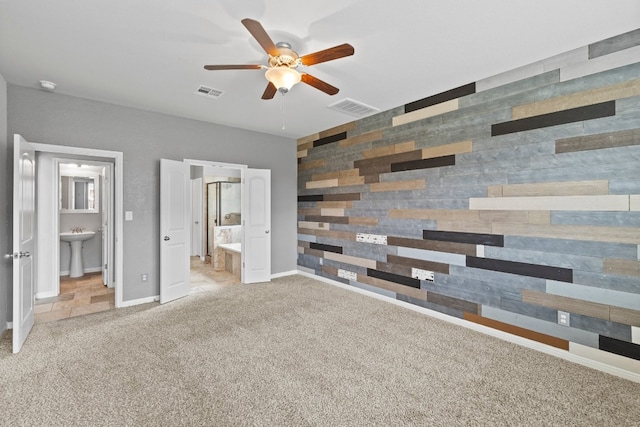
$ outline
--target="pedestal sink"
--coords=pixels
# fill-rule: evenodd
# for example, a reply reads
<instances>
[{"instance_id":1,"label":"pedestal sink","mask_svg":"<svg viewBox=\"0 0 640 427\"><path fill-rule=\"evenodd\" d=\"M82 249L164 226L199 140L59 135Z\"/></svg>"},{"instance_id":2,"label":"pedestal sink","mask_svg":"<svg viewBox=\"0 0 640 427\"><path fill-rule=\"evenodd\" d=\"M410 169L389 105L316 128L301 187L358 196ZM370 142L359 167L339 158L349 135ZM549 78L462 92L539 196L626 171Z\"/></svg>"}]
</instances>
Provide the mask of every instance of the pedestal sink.
<instances>
[{"instance_id":1,"label":"pedestal sink","mask_svg":"<svg viewBox=\"0 0 640 427\"><path fill-rule=\"evenodd\" d=\"M71 249L70 276L72 278L82 277L84 274L82 256L82 243L94 237L95 233L94 231L86 231L81 233L65 232L60 233L60 239L70 243Z\"/></svg>"}]
</instances>

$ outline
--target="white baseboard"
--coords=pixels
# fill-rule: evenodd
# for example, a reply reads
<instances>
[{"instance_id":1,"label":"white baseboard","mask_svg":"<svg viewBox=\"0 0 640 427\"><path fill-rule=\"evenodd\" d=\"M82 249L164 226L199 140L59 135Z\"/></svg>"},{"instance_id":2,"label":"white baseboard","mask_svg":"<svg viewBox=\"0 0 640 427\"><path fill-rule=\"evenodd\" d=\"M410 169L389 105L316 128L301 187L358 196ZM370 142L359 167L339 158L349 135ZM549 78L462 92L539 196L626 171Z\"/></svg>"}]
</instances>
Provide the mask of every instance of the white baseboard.
<instances>
[{"instance_id":1,"label":"white baseboard","mask_svg":"<svg viewBox=\"0 0 640 427\"><path fill-rule=\"evenodd\" d=\"M6 326L8 330L9 329L13 329L13 322L7 322Z\"/></svg>"},{"instance_id":2,"label":"white baseboard","mask_svg":"<svg viewBox=\"0 0 640 427\"><path fill-rule=\"evenodd\" d=\"M35 298L37 299L41 299L54 297L58 296L58 293L50 291L46 292L36 293Z\"/></svg>"},{"instance_id":3,"label":"white baseboard","mask_svg":"<svg viewBox=\"0 0 640 427\"><path fill-rule=\"evenodd\" d=\"M462 319L444 314L439 312L422 307L349 285L320 276L315 275L298 269L298 274L308 277L348 290L381 300L454 324L464 327L516 344L578 364L638 383L640 383L640 373L631 371L593 359L582 356L554 347L535 341ZM600 353L610 353L595 349L591 350Z\"/></svg>"},{"instance_id":4,"label":"white baseboard","mask_svg":"<svg viewBox=\"0 0 640 427\"><path fill-rule=\"evenodd\" d=\"M120 306L116 308L121 308L133 306L152 302L156 302L159 301L159 295L148 297L132 300L123 301L121 305Z\"/></svg>"},{"instance_id":5,"label":"white baseboard","mask_svg":"<svg viewBox=\"0 0 640 427\"><path fill-rule=\"evenodd\" d=\"M273 274L271 276L272 279L298 274L298 270L292 270L290 271L289 271Z\"/></svg>"}]
</instances>

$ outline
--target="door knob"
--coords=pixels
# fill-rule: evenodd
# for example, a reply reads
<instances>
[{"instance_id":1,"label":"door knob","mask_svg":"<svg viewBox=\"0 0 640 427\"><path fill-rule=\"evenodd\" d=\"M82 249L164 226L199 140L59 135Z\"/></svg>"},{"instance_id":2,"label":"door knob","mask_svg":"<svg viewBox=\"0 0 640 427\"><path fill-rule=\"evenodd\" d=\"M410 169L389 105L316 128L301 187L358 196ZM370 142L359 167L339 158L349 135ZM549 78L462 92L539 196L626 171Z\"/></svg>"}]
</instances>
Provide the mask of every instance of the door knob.
<instances>
[{"instance_id":1,"label":"door knob","mask_svg":"<svg viewBox=\"0 0 640 427\"><path fill-rule=\"evenodd\" d=\"M31 256L30 252L20 252L19 255L20 258L25 257L29 257Z\"/></svg>"},{"instance_id":2,"label":"door knob","mask_svg":"<svg viewBox=\"0 0 640 427\"><path fill-rule=\"evenodd\" d=\"M269 230L265 230L265 233L268 234L269 234L270 231Z\"/></svg>"},{"instance_id":3,"label":"door knob","mask_svg":"<svg viewBox=\"0 0 640 427\"><path fill-rule=\"evenodd\" d=\"M170 237L168 236L164 236L164 241L169 241L170 239Z\"/></svg>"},{"instance_id":4,"label":"door knob","mask_svg":"<svg viewBox=\"0 0 640 427\"><path fill-rule=\"evenodd\" d=\"M14 255L13 253L9 253L4 255L4 259L8 260L10 259L14 259Z\"/></svg>"}]
</instances>

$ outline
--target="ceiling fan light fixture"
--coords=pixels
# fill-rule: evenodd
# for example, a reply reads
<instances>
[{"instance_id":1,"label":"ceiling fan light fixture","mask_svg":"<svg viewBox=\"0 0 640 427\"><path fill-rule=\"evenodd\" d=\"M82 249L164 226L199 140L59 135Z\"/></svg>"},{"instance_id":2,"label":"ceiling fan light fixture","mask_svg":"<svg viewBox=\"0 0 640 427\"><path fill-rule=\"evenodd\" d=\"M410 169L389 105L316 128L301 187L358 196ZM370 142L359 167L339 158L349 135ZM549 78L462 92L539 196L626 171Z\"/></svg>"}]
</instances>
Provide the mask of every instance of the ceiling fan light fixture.
<instances>
[{"instance_id":1,"label":"ceiling fan light fixture","mask_svg":"<svg viewBox=\"0 0 640 427\"><path fill-rule=\"evenodd\" d=\"M268 68L265 74L266 79L270 82L281 92L285 93L289 91L293 86L301 81L301 75L296 70L285 66Z\"/></svg>"}]
</instances>

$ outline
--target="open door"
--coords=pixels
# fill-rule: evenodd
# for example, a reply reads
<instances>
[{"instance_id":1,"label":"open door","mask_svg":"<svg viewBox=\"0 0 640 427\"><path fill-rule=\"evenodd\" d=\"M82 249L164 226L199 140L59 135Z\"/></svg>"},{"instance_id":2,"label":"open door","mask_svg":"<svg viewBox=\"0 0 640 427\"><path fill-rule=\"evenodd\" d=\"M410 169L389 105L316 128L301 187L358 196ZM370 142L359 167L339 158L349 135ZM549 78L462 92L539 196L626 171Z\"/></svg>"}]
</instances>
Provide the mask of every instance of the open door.
<instances>
[{"instance_id":1,"label":"open door","mask_svg":"<svg viewBox=\"0 0 640 427\"><path fill-rule=\"evenodd\" d=\"M17 353L21 348L27 337L34 323L35 285L35 272L33 255L35 251L36 225L35 206L35 151L26 140L19 135L14 135L14 157L13 166L14 170L13 185L13 253L7 257L13 258L13 352Z\"/></svg>"},{"instance_id":2,"label":"open door","mask_svg":"<svg viewBox=\"0 0 640 427\"><path fill-rule=\"evenodd\" d=\"M161 158L160 165L161 182L160 195L160 282L160 303L165 303L188 295L190 290L189 272L190 266L189 256L190 210L189 201L190 181L189 166L185 163Z\"/></svg>"},{"instance_id":3,"label":"open door","mask_svg":"<svg viewBox=\"0 0 640 427\"><path fill-rule=\"evenodd\" d=\"M242 283L266 282L271 280L271 236L270 232L271 226L271 197L270 170L252 169L243 169L243 175L242 179L243 185L242 191L243 205L243 237L242 252L243 272Z\"/></svg>"}]
</instances>

